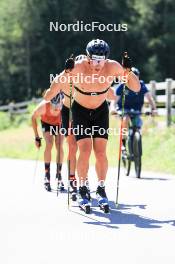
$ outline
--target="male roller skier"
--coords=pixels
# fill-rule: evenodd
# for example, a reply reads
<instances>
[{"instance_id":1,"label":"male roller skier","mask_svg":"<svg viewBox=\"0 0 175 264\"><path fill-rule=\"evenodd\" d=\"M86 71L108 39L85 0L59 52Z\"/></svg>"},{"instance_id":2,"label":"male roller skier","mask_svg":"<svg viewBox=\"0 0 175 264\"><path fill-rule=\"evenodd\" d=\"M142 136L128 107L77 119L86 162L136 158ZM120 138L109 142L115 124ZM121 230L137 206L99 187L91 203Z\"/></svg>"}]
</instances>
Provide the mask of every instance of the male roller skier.
<instances>
[{"instance_id":1,"label":"male roller skier","mask_svg":"<svg viewBox=\"0 0 175 264\"><path fill-rule=\"evenodd\" d=\"M98 179L98 184L96 192L99 203L104 199L108 200L105 190L105 182L108 166L108 162L106 154L107 141L108 137L107 131L109 127L109 109L106 101L109 89L113 81L116 77L126 81L128 88L136 92L140 91L140 84L138 78L134 73L130 71L131 65L131 58L125 57L123 62L123 66L116 61L108 59L110 51L108 44L102 40L97 39L89 42L86 48L87 57L79 62L74 64L73 58L69 58L66 62L65 69L53 82L50 87L46 92L44 98L49 101L61 88L61 82L63 77L69 77L71 76L75 91L74 96L74 101L72 105L73 125L74 128L81 127L83 128L80 134L76 135L76 138L79 151L79 156L77 162L77 169L80 185L79 190L80 204L88 204L88 196L87 198L88 191L86 185L86 176L88 172L89 164L89 157L93 148L96 160L96 164L95 166ZM79 80L74 83L74 78L79 75L84 77ZM102 134L100 133L101 129L106 132ZM98 127L95 131L94 127Z\"/></svg>"}]
</instances>

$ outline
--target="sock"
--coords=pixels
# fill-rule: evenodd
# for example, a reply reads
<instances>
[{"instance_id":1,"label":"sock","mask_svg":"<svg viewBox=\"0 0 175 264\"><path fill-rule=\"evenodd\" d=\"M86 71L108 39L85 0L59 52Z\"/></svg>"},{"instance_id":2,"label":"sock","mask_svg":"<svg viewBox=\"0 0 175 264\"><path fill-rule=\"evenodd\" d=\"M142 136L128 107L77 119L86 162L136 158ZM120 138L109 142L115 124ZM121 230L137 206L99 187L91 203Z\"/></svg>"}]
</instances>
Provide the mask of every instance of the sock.
<instances>
[{"instance_id":1,"label":"sock","mask_svg":"<svg viewBox=\"0 0 175 264\"><path fill-rule=\"evenodd\" d=\"M61 163L57 163L57 173L61 173L62 168L62 164Z\"/></svg>"},{"instance_id":2,"label":"sock","mask_svg":"<svg viewBox=\"0 0 175 264\"><path fill-rule=\"evenodd\" d=\"M123 137L122 142L123 146L126 147L126 139L124 138Z\"/></svg>"},{"instance_id":3,"label":"sock","mask_svg":"<svg viewBox=\"0 0 175 264\"><path fill-rule=\"evenodd\" d=\"M75 174L70 174L69 177L70 181L72 181L76 180Z\"/></svg>"},{"instance_id":4,"label":"sock","mask_svg":"<svg viewBox=\"0 0 175 264\"><path fill-rule=\"evenodd\" d=\"M103 187L105 186L105 181L104 180L100 180L98 183L98 186Z\"/></svg>"},{"instance_id":5,"label":"sock","mask_svg":"<svg viewBox=\"0 0 175 264\"><path fill-rule=\"evenodd\" d=\"M45 163L45 176L49 181L50 179L50 163Z\"/></svg>"}]
</instances>

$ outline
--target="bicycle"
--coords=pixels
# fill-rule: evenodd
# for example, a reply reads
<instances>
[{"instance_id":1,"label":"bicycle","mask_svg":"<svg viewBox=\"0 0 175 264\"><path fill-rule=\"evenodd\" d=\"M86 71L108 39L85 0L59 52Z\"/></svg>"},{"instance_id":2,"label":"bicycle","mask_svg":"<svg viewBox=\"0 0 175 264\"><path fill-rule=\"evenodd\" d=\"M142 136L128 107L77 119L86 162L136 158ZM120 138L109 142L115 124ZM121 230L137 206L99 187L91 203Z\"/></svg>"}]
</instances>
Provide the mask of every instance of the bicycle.
<instances>
[{"instance_id":1,"label":"bicycle","mask_svg":"<svg viewBox=\"0 0 175 264\"><path fill-rule=\"evenodd\" d=\"M125 110L124 112L124 116L129 116L129 122L128 133L126 141L126 146L122 150L122 154L121 156L125 171L126 176L129 176L131 168L131 163L134 162L135 168L136 177L139 178L141 177L142 159L142 142L141 127L138 123L138 117L141 115L148 115L152 114L150 112L142 113L139 111L131 110L129 111ZM121 116L122 115L121 111L116 112Z\"/></svg>"}]
</instances>

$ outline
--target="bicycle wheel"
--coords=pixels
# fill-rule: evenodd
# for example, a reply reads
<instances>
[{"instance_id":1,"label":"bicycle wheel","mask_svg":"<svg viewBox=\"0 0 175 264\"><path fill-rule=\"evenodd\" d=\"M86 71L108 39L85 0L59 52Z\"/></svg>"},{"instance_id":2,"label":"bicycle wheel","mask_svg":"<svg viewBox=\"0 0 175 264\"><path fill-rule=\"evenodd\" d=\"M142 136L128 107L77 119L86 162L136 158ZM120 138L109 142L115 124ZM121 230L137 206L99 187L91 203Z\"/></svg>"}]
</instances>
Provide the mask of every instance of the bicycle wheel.
<instances>
[{"instance_id":1,"label":"bicycle wheel","mask_svg":"<svg viewBox=\"0 0 175 264\"><path fill-rule=\"evenodd\" d=\"M130 142L131 140L129 136L127 143L126 141L126 148L124 156L122 152L122 159L124 167L126 177L127 176L129 176L131 167L131 162L130 155L131 157L130 152L130 146L131 142Z\"/></svg>"},{"instance_id":2,"label":"bicycle wheel","mask_svg":"<svg viewBox=\"0 0 175 264\"><path fill-rule=\"evenodd\" d=\"M134 134L133 143L133 147L134 161L135 167L136 177L139 178L141 177L141 167L142 163L141 159L142 155L142 144L141 135L139 131L136 131Z\"/></svg>"}]
</instances>

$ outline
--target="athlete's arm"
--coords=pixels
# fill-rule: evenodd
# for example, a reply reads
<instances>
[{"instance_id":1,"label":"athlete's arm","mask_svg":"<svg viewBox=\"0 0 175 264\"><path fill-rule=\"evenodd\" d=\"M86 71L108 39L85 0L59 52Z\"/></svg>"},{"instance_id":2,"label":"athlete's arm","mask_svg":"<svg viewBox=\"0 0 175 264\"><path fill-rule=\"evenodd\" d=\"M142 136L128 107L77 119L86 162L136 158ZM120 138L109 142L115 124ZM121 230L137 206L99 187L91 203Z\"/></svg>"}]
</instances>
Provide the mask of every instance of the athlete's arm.
<instances>
[{"instance_id":1,"label":"athlete's arm","mask_svg":"<svg viewBox=\"0 0 175 264\"><path fill-rule=\"evenodd\" d=\"M116 95L116 97L115 95L116 99L111 101L110 107L109 111L111 115L116 115L117 114L116 107L117 104L120 98L121 97Z\"/></svg>"},{"instance_id":2,"label":"athlete's arm","mask_svg":"<svg viewBox=\"0 0 175 264\"><path fill-rule=\"evenodd\" d=\"M153 114L157 114L157 111L156 104L150 92L147 92L145 95L145 96L147 99L151 107Z\"/></svg>"},{"instance_id":3,"label":"athlete's arm","mask_svg":"<svg viewBox=\"0 0 175 264\"><path fill-rule=\"evenodd\" d=\"M49 101L58 94L61 90L61 82L62 82L66 81L67 75L67 74L64 70L63 72L59 74L59 75L55 77L49 89L47 89L44 95L45 96L43 96L46 101Z\"/></svg>"},{"instance_id":4,"label":"athlete's arm","mask_svg":"<svg viewBox=\"0 0 175 264\"><path fill-rule=\"evenodd\" d=\"M69 85L72 79L72 76L74 76L78 74L80 70L81 67L79 63L77 62L72 70L65 70L56 77L55 78L51 85L49 89L47 89L44 95L44 99L47 101L49 101L54 97L62 90L63 84L65 84Z\"/></svg>"},{"instance_id":5,"label":"athlete's arm","mask_svg":"<svg viewBox=\"0 0 175 264\"><path fill-rule=\"evenodd\" d=\"M116 62L117 61L112 61L112 65L115 76L121 81L123 81L129 89L135 92L139 92L140 90L140 83L138 77L131 71L127 68L128 69L123 68L120 63Z\"/></svg>"},{"instance_id":6,"label":"athlete's arm","mask_svg":"<svg viewBox=\"0 0 175 264\"><path fill-rule=\"evenodd\" d=\"M117 96L116 96L113 88L111 87L110 87L107 93L107 100L111 101L112 100L116 100L117 98Z\"/></svg>"},{"instance_id":7,"label":"athlete's arm","mask_svg":"<svg viewBox=\"0 0 175 264\"><path fill-rule=\"evenodd\" d=\"M35 138L39 138L38 128L37 121L38 118L42 116L41 115L45 113L45 103L43 100L35 109L32 114L31 121L32 119L32 127L34 132Z\"/></svg>"}]
</instances>

